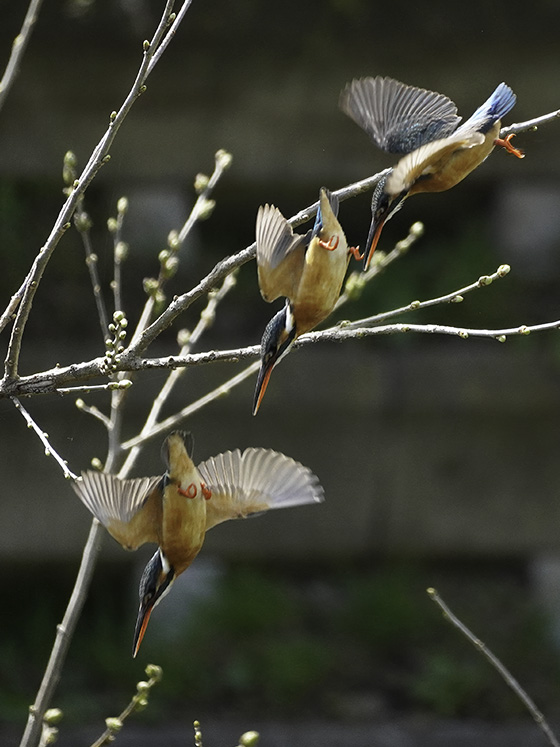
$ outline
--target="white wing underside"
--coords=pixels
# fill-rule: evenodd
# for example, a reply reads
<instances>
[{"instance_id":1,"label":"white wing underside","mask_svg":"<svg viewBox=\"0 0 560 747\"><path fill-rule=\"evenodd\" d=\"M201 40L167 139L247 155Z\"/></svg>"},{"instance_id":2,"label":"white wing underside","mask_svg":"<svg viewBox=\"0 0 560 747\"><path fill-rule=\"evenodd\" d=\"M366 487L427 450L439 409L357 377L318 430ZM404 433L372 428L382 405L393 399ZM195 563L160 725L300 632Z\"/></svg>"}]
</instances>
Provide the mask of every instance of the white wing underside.
<instances>
[{"instance_id":1,"label":"white wing underside","mask_svg":"<svg viewBox=\"0 0 560 747\"><path fill-rule=\"evenodd\" d=\"M161 476L126 479L120 479L110 474L92 471L82 472L82 479L73 483L73 488L82 501L94 516L105 526L112 520L128 523L138 511L142 508L151 492L161 480Z\"/></svg>"},{"instance_id":2,"label":"white wing underside","mask_svg":"<svg viewBox=\"0 0 560 747\"><path fill-rule=\"evenodd\" d=\"M212 493L212 497L207 501L207 529L229 519L243 518L251 514L277 508L283 508L311 503L320 502L324 499L324 492L317 478L307 467L280 453L266 449L250 448L242 452L238 450L226 452L213 457L198 465L198 470Z\"/></svg>"},{"instance_id":3,"label":"white wing underside","mask_svg":"<svg viewBox=\"0 0 560 747\"><path fill-rule=\"evenodd\" d=\"M467 134L458 132L447 138L434 141L427 144L404 156L397 164L387 178L386 189L391 195L397 195L406 190L422 175L437 172L440 159L447 158L455 151L472 148L483 143L486 138L481 133L473 132Z\"/></svg>"}]
</instances>

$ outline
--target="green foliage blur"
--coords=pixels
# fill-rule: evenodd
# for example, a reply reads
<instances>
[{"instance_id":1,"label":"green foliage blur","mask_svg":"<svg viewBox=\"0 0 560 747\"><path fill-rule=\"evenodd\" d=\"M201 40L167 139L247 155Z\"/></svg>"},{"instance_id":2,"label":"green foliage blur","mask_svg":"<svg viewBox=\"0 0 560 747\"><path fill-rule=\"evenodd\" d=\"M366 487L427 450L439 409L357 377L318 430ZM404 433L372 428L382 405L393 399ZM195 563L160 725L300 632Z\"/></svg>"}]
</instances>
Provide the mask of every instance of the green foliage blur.
<instances>
[{"instance_id":1,"label":"green foliage blur","mask_svg":"<svg viewBox=\"0 0 560 747\"><path fill-rule=\"evenodd\" d=\"M434 583L446 601L506 665L552 719L560 696L560 657L549 654L552 648L546 619L529 598L522 569L426 565L395 564L308 569L303 575L295 568L239 566L227 570L210 595L192 604L186 626L167 618L167 635L157 635L166 614L165 600L154 614L138 659L133 661L130 650L135 608L125 578L111 567L101 569L71 649L64 679L54 700L68 723L102 719L127 705L147 662L158 663L164 670L164 678L150 697L150 706L138 717L150 722L163 718L197 718L203 714L270 717L320 717L352 720L395 716L401 713L422 713L440 717L521 718L524 707L484 659L442 616L424 590ZM14 604L13 630L0 639L0 719L22 721L45 664L54 628L64 604L64 585L48 594L44 582L33 597Z\"/></svg>"}]
</instances>

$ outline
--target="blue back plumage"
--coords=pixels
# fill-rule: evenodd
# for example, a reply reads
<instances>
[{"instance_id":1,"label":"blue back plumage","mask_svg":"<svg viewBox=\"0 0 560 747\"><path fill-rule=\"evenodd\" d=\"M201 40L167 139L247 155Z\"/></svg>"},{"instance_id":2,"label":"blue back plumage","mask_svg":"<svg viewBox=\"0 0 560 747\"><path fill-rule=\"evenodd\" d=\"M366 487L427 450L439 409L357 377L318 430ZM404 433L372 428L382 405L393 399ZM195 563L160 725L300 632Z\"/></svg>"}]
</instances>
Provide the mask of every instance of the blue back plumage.
<instances>
[{"instance_id":1,"label":"blue back plumage","mask_svg":"<svg viewBox=\"0 0 560 747\"><path fill-rule=\"evenodd\" d=\"M516 102L516 96L508 85L502 81L491 95L457 131L475 131L485 134L490 130L493 125L512 109Z\"/></svg>"},{"instance_id":2,"label":"blue back plumage","mask_svg":"<svg viewBox=\"0 0 560 747\"><path fill-rule=\"evenodd\" d=\"M313 237L317 236L323 227L323 218L321 208L321 202L319 199L319 204L313 229L309 241ZM335 217L337 217L339 208L339 201L337 196L332 194L327 188L323 188L329 201L330 205Z\"/></svg>"}]
</instances>

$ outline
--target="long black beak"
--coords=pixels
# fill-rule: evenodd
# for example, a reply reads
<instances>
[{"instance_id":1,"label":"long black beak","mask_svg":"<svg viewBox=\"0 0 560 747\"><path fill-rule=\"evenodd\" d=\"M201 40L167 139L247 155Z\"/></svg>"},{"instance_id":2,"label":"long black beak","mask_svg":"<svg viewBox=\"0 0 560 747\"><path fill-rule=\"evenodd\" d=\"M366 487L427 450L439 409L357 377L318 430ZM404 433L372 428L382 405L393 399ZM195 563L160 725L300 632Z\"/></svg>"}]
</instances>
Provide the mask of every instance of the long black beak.
<instances>
[{"instance_id":1,"label":"long black beak","mask_svg":"<svg viewBox=\"0 0 560 747\"><path fill-rule=\"evenodd\" d=\"M378 243L385 221L385 219L376 222L375 219L372 219L366 243L366 247L364 253L364 258L363 271L367 270L371 261L372 256Z\"/></svg>"},{"instance_id":2,"label":"long black beak","mask_svg":"<svg viewBox=\"0 0 560 747\"><path fill-rule=\"evenodd\" d=\"M271 374L275 364L274 360L267 363L262 363L258 374L257 379L254 397L252 414L256 416L262 400L264 396Z\"/></svg>"},{"instance_id":3,"label":"long black beak","mask_svg":"<svg viewBox=\"0 0 560 747\"><path fill-rule=\"evenodd\" d=\"M148 605L141 604L138 614L134 633L132 654L135 659L146 631L147 627L154 604L151 603Z\"/></svg>"}]
</instances>

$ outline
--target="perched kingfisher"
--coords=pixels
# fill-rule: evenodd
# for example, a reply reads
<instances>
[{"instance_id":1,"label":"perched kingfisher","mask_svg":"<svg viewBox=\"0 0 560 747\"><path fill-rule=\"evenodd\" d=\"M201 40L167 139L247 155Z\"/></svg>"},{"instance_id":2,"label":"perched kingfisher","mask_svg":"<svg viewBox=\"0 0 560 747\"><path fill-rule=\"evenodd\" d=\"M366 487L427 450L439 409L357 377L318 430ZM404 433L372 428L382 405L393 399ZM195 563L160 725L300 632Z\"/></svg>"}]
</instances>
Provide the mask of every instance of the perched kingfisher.
<instances>
[{"instance_id":1,"label":"perched kingfisher","mask_svg":"<svg viewBox=\"0 0 560 747\"><path fill-rule=\"evenodd\" d=\"M228 519L243 518L253 513L323 501L324 492L316 476L307 468L281 453L266 449L252 448L225 452L195 466L192 460L193 440L190 433L174 431L164 441L161 453L168 469L163 476L123 479L102 472L86 471L73 484L75 491L89 510L125 549L132 550L147 542L158 543L158 548L147 564L140 581L139 592L140 603L133 640L133 657L137 655L153 609L169 591L174 580L189 567L201 549L207 530Z\"/></svg>"},{"instance_id":2,"label":"perched kingfisher","mask_svg":"<svg viewBox=\"0 0 560 747\"><path fill-rule=\"evenodd\" d=\"M358 249L348 246L344 232L338 220L338 199L325 188L321 188L315 225L304 235L294 234L289 223L275 206L267 204L259 208L256 221L256 243L258 278L261 294L265 301L270 302L284 295L286 304L270 321L266 327L261 340L261 366L258 374L253 406L253 415L257 414L273 368L289 350L296 338L312 329L330 314L338 300L351 254L361 259Z\"/></svg>"},{"instance_id":3,"label":"perched kingfisher","mask_svg":"<svg viewBox=\"0 0 560 747\"><path fill-rule=\"evenodd\" d=\"M362 127L378 147L391 153L403 154L402 158L376 185L371 202L372 219L364 253L364 270L368 267L384 224L398 210L409 195L422 192L441 192L453 187L484 161L496 144L502 146L519 158L524 154L510 143L512 135L500 140L501 118L513 108L517 99L511 88L502 82L465 123L459 126L461 119L457 114L457 106L447 97L438 93L407 85L391 78L378 76L352 80L341 93L340 108Z\"/></svg>"}]
</instances>

